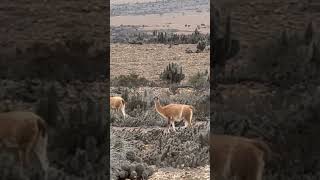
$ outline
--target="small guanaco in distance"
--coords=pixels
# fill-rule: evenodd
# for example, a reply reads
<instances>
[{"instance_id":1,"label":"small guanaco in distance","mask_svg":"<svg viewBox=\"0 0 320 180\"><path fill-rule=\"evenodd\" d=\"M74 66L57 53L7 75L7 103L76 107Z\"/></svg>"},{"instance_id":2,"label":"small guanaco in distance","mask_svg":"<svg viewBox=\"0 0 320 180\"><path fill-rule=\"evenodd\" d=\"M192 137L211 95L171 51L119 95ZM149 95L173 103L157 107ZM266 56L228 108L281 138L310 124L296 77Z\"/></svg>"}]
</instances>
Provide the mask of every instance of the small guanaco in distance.
<instances>
[{"instance_id":1,"label":"small guanaco in distance","mask_svg":"<svg viewBox=\"0 0 320 180\"><path fill-rule=\"evenodd\" d=\"M125 107L126 102L125 102L123 98L119 96L110 96L110 107L111 109L117 111L115 112L119 112L121 110L124 120L126 118Z\"/></svg>"},{"instance_id":2,"label":"small guanaco in distance","mask_svg":"<svg viewBox=\"0 0 320 180\"><path fill-rule=\"evenodd\" d=\"M178 122L182 120L183 120L185 124L184 128L188 127L192 127L192 122L193 110L194 110L193 106L189 105L181 104L170 104L165 106L161 106L158 96L154 97L155 108L158 113L164 118L167 120L167 132L170 132L170 126L172 126L174 132L175 131L176 132L175 126L174 122Z\"/></svg>"},{"instance_id":3,"label":"small guanaco in distance","mask_svg":"<svg viewBox=\"0 0 320 180\"><path fill-rule=\"evenodd\" d=\"M272 152L268 145L264 142L260 140L252 139L241 137L226 135L215 135L210 132L210 167L212 167L214 176L214 180L227 180L231 179L235 177L240 180L262 180L265 163L270 159Z\"/></svg>"},{"instance_id":4,"label":"small guanaco in distance","mask_svg":"<svg viewBox=\"0 0 320 180\"><path fill-rule=\"evenodd\" d=\"M47 126L44 120L33 112L23 111L12 111L10 112L4 112L0 113L0 149L6 151L16 152L20 165L20 171L24 167L30 166L30 161L31 157L33 151L41 163L42 168L45 173L44 179L47 179L48 162L47 155Z\"/></svg>"}]
</instances>

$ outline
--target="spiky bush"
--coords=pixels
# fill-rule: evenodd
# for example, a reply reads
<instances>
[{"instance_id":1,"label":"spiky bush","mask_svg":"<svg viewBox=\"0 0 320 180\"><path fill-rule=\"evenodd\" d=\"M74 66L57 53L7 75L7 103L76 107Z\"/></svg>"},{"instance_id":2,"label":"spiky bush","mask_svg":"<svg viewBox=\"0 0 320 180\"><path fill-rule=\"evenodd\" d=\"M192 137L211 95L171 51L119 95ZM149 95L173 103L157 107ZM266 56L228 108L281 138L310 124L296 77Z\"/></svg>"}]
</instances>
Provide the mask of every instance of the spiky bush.
<instances>
[{"instance_id":1,"label":"spiky bush","mask_svg":"<svg viewBox=\"0 0 320 180\"><path fill-rule=\"evenodd\" d=\"M151 175L153 174L154 170L153 168L146 164L142 162L142 159L134 152L138 150L137 149L131 142L132 142L132 138L127 139L113 131L111 133L111 146L110 144L111 153L110 157L112 166L111 167L111 177L115 180L128 178L133 179L134 175L138 179L146 179Z\"/></svg>"},{"instance_id":2,"label":"spiky bush","mask_svg":"<svg viewBox=\"0 0 320 180\"><path fill-rule=\"evenodd\" d=\"M158 167L173 167L177 168L202 166L208 163L208 154L209 148L207 143L203 139L206 135L201 133L198 129L180 129L175 133L167 134L163 134L163 130L159 129L154 129L134 131L126 130L128 131L113 131L118 134L121 132L121 136L125 139L136 139L134 145L137 149L135 156L141 157L142 161L147 163L149 165L154 165Z\"/></svg>"},{"instance_id":3,"label":"spiky bush","mask_svg":"<svg viewBox=\"0 0 320 180\"><path fill-rule=\"evenodd\" d=\"M173 83L180 83L185 77L185 76L182 71L182 66L180 66L176 63L170 63L166 68L160 75L160 79L172 84Z\"/></svg>"},{"instance_id":4,"label":"spiky bush","mask_svg":"<svg viewBox=\"0 0 320 180\"><path fill-rule=\"evenodd\" d=\"M206 45L206 41L202 41L204 40L200 41L199 41L197 45L197 51L195 52L201 52L205 49Z\"/></svg>"}]
</instances>

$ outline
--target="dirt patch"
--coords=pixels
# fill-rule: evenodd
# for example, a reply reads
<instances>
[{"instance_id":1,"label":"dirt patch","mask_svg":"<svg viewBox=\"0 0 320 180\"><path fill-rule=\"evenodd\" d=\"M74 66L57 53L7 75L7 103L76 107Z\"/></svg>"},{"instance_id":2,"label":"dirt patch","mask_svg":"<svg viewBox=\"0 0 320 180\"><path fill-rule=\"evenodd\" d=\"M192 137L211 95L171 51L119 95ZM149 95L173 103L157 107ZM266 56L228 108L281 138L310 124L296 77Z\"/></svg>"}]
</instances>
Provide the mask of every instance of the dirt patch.
<instances>
[{"instance_id":1,"label":"dirt patch","mask_svg":"<svg viewBox=\"0 0 320 180\"><path fill-rule=\"evenodd\" d=\"M210 168L208 164L207 166L196 168L177 169L171 168L161 168L150 177L150 180L172 180L170 179L177 180L209 180L210 178Z\"/></svg>"},{"instance_id":2,"label":"dirt patch","mask_svg":"<svg viewBox=\"0 0 320 180\"><path fill-rule=\"evenodd\" d=\"M149 15L125 16L119 16L111 17L110 23L112 27L113 26L129 25L140 26L139 29L147 31L158 30L172 29L176 30L178 34L191 34L197 27L201 27L197 30L202 33L210 33L210 13L208 12L199 13L195 12L183 12L181 13L169 13L162 15L155 14Z\"/></svg>"},{"instance_id":3,"label":"dirt patch","mask_svg":"<svg viewBox=\"0 0 320 180\"><path fill-rule=\"evenodd\" d=\"M124 26L139 26L139 30L147 31L160 30L167 30L169 29L177 31L178 34L191 34L197 27L200 32L205 33L210 33L210 21L209 0L189 0L181 2L177 0L169 1L140 0L131 1L123 0L118 2L111 2L111 12L110 25L115 27Z\"/></svg>"}]
</instances>

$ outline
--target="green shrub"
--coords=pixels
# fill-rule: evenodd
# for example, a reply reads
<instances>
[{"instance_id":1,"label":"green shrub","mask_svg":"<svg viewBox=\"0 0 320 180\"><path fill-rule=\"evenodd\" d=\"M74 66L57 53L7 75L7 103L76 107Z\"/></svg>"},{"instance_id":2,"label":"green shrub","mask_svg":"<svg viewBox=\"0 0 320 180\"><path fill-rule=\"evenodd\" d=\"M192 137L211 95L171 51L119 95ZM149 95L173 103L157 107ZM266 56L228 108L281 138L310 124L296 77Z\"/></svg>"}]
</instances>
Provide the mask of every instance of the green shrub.
<instances>
[{"instance_id":1,"label":"green shrub","mask_svg":"<svg viewBox=\"0 0 320 180\"><path fill-rule=\"evenodd\" d=\"M197 52L201 52L205 49L206 45L206 41L199 41L197 45Z\"/></svg>"},{"instance_id":2,"label":"green shrub","mask_svg":"<svg viewBox=\"0 0 320 180\"><path fill-rule=\"evenodd\" d=\"M175 63L170 63L166 68L160 75L160 79L172 84L173 83L180 83L185 77L185 76L182 71L182 67Z\"/></svg>"}]
</instances>

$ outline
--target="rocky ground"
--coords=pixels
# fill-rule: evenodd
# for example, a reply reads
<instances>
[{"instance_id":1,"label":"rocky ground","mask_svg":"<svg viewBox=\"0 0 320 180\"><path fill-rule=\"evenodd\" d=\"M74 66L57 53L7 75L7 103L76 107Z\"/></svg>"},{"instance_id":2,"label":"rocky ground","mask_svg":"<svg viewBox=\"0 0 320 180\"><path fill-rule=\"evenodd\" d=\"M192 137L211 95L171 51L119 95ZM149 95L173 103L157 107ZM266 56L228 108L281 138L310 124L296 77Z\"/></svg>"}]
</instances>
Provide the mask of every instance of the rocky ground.
<instances>
[{"instance_id":1,"label":"rocky ground","mask_svg":"<svg viewBox=\"0 0 320 180\"><path fill-rule=\"evenodd\" d=\"M161 168L153 174L150 178L150 180L172 180L170 179L177 180L209 180L210 178L210 168L209 166L205 166L205 167L196 168L192 168L180 169L179 170L167 168L168 169L163 169Z\"/></svg>"}]
</instances>

